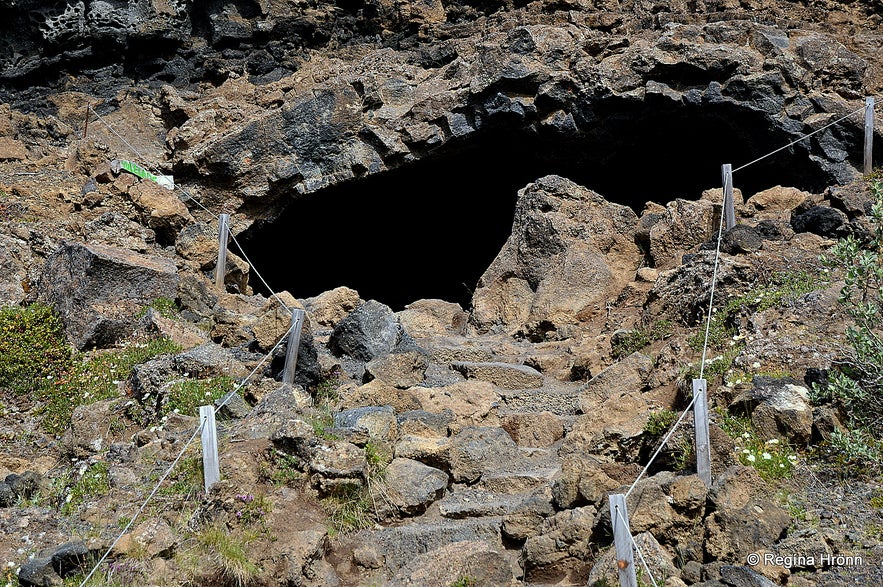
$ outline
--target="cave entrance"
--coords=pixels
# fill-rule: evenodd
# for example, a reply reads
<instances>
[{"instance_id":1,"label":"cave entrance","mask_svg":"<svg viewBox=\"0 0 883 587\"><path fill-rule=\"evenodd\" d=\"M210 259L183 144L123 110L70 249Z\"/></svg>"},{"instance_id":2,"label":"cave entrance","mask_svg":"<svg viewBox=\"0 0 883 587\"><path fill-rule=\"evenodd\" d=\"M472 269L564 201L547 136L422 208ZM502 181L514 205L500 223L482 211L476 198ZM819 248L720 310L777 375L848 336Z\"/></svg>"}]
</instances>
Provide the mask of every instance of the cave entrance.
<instances>
[{"instance_id":1,"label":"cave entrance","mask_svg":"<svg viewBox=\"0 0 883 587\"><path fill-rule=\"evenodd\" d=\"M546 174L559 174L602 194L608 200L632 207L639 216L647 200L663 204L675 198L697 199L703 190L721 186L721 164L742 165L793 140L786 132L770 128L768 120L754 112L727 105L697 108L631 102L596 106L590 118L578 121L583 134L572 137L550 136L541 131L489 128L462 142L449 142L444 149L404 167L336 186L292 200L274 221L258 221L242 235L243 244L273 290L289 290L295 297L306 298L343 285L356 289L363 299L376 299L397 310L421 298L438 298L470 308L473 288L509 236L518 189ZM818 192L834 180L807 156L807 145L801 144L736 173L734 184L747 196L778 184ZM251 284L255 291L269 294L255 278Z\"/></svg>"}]
</instances>

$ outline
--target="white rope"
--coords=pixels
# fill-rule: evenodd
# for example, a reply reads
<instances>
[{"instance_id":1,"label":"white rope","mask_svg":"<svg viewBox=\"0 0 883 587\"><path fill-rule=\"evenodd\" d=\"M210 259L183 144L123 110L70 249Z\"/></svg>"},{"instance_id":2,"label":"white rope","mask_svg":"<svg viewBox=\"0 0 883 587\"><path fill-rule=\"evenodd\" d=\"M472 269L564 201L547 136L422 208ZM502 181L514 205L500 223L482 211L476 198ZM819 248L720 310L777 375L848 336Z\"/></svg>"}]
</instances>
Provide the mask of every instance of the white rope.
<instances>
[{"instance_id":1,"label":"white rope","mask_svg":"<svg viewBox=\"0 0 883 587\"><path fill-rule=\"evenodd\" d=\"M162 175L157 167L148 165L146 161L146 157L142 154L129 142L114 129L112 125L105 120L89 105L88 110L94 113L98 120L115 136L135 154L139 159L139 164L144 166L150 171L156 175ZM176 183L173 188L180 192L199 207L214 217L214 213L197 200L182 187Z\"/></svg>"},{"instance_id":2,"label":"white rope","mask_svg":"<svg viewBox=\"0 0 883 587\"><path fill-rule=\"evenodd\" d=\"M642 563L644 568L654 587L658 587L658 586L652 574L640 548L629 530L628 533L632 546L637 553ZM615 512L614 527L618 524L619 520L623 519L619 506L614 506Z\"/></svg>"},{"instance_id":3,"label":"white rope","mask_svg":"<svg viewBox=\"0 0 883 587\"><path fill-rule=\"evenodd\" d=\"M854 115L865 110L866 106L862 107L830 123L825 126L805 135L800 138L793 141L752 161L737 168L732 171L734 173L765 159L802 141L833 126Z\"/></svg>"},{"instance_id":4,"label":"white rope","mask_svg":"<svg viewBox=\"0 0 883 587\"><path fill-rule=\"evenodd\" d=\"M205 424L205 418L197 428L189 439L182 448L178 455L162 476L147 498L142 504L136 514L131 518L122 531L80 584L80 587L84 587L102 563L109 555L122 537L126 534L134 522L143 512L145 508L180 460L191 443L202 430Z\"/></svg>"},{"instance_id":5,"label":"white rope","mask_svg":"<svg viewBox=\"0 0 883 587\"><path fill-rule=\"evenodd\" d=\"M291 333L293 326L286 331L275 345L261 360L258 364L240 383L236 388L227 394L224 400L215 408L215 412L221 409L233 396L237 392L245 386L247 382L257 371L264 363L287 338L290 333Z\"/></svg>"},{"instance_id":6,"label":"white rope","mask_svg":"<svg viewBox=\"0 0 883 587\"><path fill-rule=\"evenodd\" d=\"M626 499L630 495L640 480L647 472L652 464L665 446L695 402L695 398L693 398L672 427L647 464L635 480L625 495Z\"/></svg>"},{"instance_id":7,"label":"white rope","mask_svg":"<svg viewBox=\"0 0 883 587\"><path fill-rule=\"evenodd\" d=\"M289 312L292 310L281 298L266 281L249 258L244 249L231 230L230 235L231 239L236 245L239 251L252 270L275 299Z\"/></svg>"},{"instance_id":8,"label":"white rope","mask_svg":"<svg viewBox=\"0 0 883 587\"><path fill-rule=\"evenodd\" d=\"M713 313L714 297L720 257L720 251L724 226L725 211L722 203L721 216L719 226L711 285L708 312L704 336L703 348L700 367L699 379L703 379L710 331L710 326Z\"/></svg>"},{"instance_id":9,"label":"white rope","mask_svg":"<svg viewBox=\"0 0 883 587\"><path fill-rule=\"evenodd\" d=\"M228 225L229 234L232 241L237 245L239 252L249 265L251 269L271 294L289 313L291 309L272 288L257 269L255 264L250 259L242 246L237 239L229 223ZM117 132L114 128L89 106L89 110L94 113L100 122L138 157L143 165L150 171L156 175L160 175L158 167L147 165L145 156L140 153L134 146ZM214 217L215 214L191 195L182 187L176 183L174 188L182 193L188 199L194 203L203 210Z\"/></svg>"}]
</instances>

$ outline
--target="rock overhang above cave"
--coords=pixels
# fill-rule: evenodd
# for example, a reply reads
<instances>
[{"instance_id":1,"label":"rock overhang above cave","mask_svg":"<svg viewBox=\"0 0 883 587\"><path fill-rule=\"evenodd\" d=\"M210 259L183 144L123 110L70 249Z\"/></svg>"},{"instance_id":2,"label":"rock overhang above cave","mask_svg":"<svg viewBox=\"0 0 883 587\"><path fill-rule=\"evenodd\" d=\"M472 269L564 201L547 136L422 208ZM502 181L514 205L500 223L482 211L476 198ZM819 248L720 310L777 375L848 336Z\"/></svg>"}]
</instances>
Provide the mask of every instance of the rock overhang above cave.
<instances>
[{"instance_id":1,"label":"rock overhang above cave","mask_svg":"<svg viewBox=\"0 0 883 587\"><path fill-rule=\"evenodd\" d=\"M788 46L768 28L742 22L689 27L704 37L674 40L669 32L592 56L572 27L522 27L508 34L503 44L460 44L456 59L439 68L422 70L408 61L408 53L382 50L383 67L371 68L381 58L370 55L357 63L342 66L335 77L314 85L293 84L280 107L268 110L218 140L210 131L179 155L218 183L234 186L253 200L273 201L293 193L312 193L337 184L449 154L488 137L503 136L502 141L532 142L539 156L581 158L588 167L609 165L609 160L633 152L634 166L645 166L650 159L665 159L658 171L672 168L671 162L696 160L717 172L721 163L746 161L818 128L813 117L822 113L841 115L853 110L861 93L865 62L822 34L790 32ZM790 149L803 154L803 164L784 182L815 189L853 177L848 154L858 141L861 129L853 120ZM830 41L828 61L818 47L820 39ZM683 174L686 166L671 171Z\"/></svg>"}]
</instances>

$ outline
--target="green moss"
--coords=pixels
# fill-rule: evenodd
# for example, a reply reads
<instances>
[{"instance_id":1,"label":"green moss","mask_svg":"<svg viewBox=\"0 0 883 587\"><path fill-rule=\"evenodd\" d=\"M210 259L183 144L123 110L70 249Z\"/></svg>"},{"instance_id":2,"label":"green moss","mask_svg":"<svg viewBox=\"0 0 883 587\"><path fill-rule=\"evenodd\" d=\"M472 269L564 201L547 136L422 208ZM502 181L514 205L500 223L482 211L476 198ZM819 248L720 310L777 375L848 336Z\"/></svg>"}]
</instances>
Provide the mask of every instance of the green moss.
<instances>
[{"instance_id":1,"label":"green moss","mask_svg":"<svg viewBox=\"0 0 883 587\"><path fill-rule=\"evenodd\" d=\"M60 317L51 307L35 304L27 307L18 307L12 306L0 308L0 389L8 389L19 395L30 393L46 384L47 378L54 378L70 369L73 359L73 352L67 342Z\"/></svg>"},{"instance_id":2,"label":"green moss","mask_svg":"<svg viewBox=\"0 0 883 587\"><path fill-rule=\"evenodd\" d=\"M161 416L174 411L186 415L197 415L199 406L211 404L236 388L238 384L236 379L226 376L220 376L201 380L193 380L187 379L176 382L169 389L166 401L162 409Z\"/></svg>"},{"instance_id":3,"label":"green moss","mask_svg":"<svg viewBox=\"0 0 883 587\"><path fill-rule=\"evenodd\" d=\"M89 466L75 483L69 487L68 491L60 510L62 514L69 515L76 511L86 500L102 496L108 493L110 489L109 472L106 462L98 461Z\"/></svg>"},{"instance_id":4,"label":"green moss","mask_svg":"<svg viewBox=\"0 0 883 587\"><path fill-rule=\"evenodd\" d=\"M39 413L43 416L42 425L47 432L58 434L64 431L69 425L74 409L79 406L118 396L118 384L129 377L133 367L160 355L174 353L180 351L181 347L167 338L155 338L144 341L130 343L123 348L97 352L90 355L84 355L70 365L68 370L47 381L36 391L36 397L42 404Z\"/></svg>"}]
</instances>

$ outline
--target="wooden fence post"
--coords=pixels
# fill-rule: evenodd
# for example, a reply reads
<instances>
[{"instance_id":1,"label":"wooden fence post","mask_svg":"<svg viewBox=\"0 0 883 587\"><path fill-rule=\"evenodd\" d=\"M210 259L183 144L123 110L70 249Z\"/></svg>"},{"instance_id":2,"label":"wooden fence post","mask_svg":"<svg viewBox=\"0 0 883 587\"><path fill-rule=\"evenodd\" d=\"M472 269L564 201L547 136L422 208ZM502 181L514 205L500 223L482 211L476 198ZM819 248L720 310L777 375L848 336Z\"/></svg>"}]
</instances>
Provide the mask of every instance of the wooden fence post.
<instances>
[{"instance_id":1,"label":"wooden fence post","mask_svg":"<svg viewBox=\"0 0 883 587\"><path fill-rule=\"evenodd\" d=\"M615 550L620 587L637 587L637 579L631 533L629 526L625 494L609 494L609 503L611 522L614 534Z\"/></svg>"},{"instance_id":2,"label":"wooden fence post","mask_svg":"<svg viewBox=\"0 0 883 587\"><path fill-rule=\"evenodd\" d=\"M710 487L712 482L711 471L711 460L709 434L709 420L707 396L707 381L703 379L693 379L692 384L694 404L695 451L696 457L697 473L706 486Z\"/></svg>"},{"instance_id":3,"label":"wooden fence post","mask_svg":"<svg viewBox=\"0 0 883 587\"><path fill-rule=\"evenodd\" d=\"M200 419L203 423L201 435L203 463L204 485L206 493L210 490L211 486L220 479L217 438L217 431L215 419L215 411L214 406L210 405L200 406Z\"/></svg>"},{"instance_id":4,"label":"wooden fence post","mask_svg":"<svg viewBox=\"0 0 883 587\"><path fill-rule=\"evenodd\" d=\"M722 212L725 218L725 229L728 230L734 227L736 223L733 194L732 164L722 164L722 171L723 195L723 207Z\"/></svg>"},{"instance_id":5,"label":"wooden fence post","mask_svg":"<svg viewBox=\"0 0 883 587\"><path fill-rule=\"evenodd\" d=\"M874 115L875 99L872 97L867 97L865 101L864 141L864 177L869 177L873 170L873 145L874 123Z\"/></svg>"},{"instance_id":6,"label":"wooden fence post","mask_svg":"<svg viewBox=\"0 0 883 587\"><path fill-rule=\"evenodd\" d=\"M299 309L293 309L291 317L291 326L288 339L282 380L283 384L292 385L294 380L300 338L305 312Z\"/></svg>"},{"instance_id":7,"label":"wooden fence post","mask_svg":"<svg viewBox=\"0 0 883 587\"><path fill-rule=\"evenodd\" d=\"M219 238L218 257L215 276L215 284L218 289L224 291L224 281L226 272L227 248L229 233L229 214L219 214Z\"/></svg>"}]
</instances>

